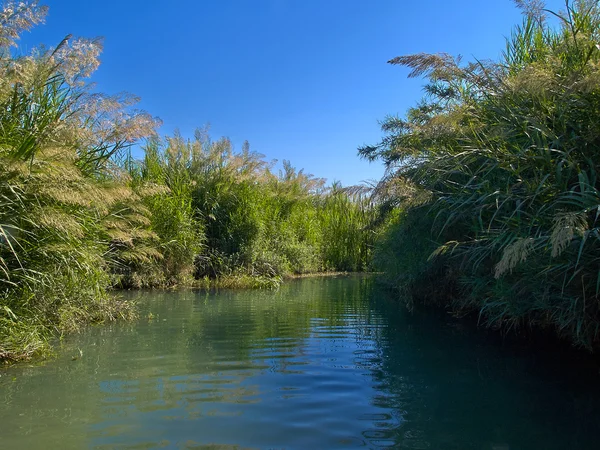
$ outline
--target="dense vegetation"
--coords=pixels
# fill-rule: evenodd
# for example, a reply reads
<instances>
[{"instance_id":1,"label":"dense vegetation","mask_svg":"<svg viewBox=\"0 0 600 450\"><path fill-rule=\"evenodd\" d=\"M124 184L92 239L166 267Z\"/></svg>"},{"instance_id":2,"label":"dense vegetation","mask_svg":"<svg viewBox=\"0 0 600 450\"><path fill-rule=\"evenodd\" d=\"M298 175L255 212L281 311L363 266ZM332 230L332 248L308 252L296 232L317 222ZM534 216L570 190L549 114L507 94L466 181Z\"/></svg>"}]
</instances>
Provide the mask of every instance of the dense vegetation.
<instances>
[{"instance_id":1,"label":"dense vegetation","mask_svg":"<svg viewBox=\"0 0 600 450\"><path fill-rule=\"evenodd\" d=\"M388 171L373 193L364 187L344 188L297 170L286 160L279 171L246 143L238 152L227 138L212 141L206 129L199 129L193 139L157 135L159 120L135 108L137 98L127 95L110 96L95 92L88 80L98 66L102 41L67 37L57 47L37 49L25 56L13 53L20 34L43 21L47 9L36 2L6 2L0 14L0 360L27 358L47 350L50 336L79 328L82 324L136 316L134 307L111 294L112 289L181 286L276 287L286 275L331 271L382 270L386 281L401 291L409 306L421 303L441 305L458 314L478 313L484 324L505 329L529 327L550 328L577 344L592 348L600 344L600 183L597 179L600 139L600 8L595 0L567 1L564 12L547 12L540 1L516 1L524 13L523 24L515 29L500 60L465 62L445 54L417 54L395 58L389 63L409 67L411 77L426 77L425 98L403 118L389 117L383 122L384 138L379 144L359 149L362 158L383 160ZM132 146L141 144L143 158L132 157Z\"/></svg>"},{"instance_id":2,"label":"dense vegetation","mask_svg":"<svg viewBox=\"0 0 600 450\"><path fill-rule=\"evenodd\" d=\"M459 313L477 312L488 325L507 328L532 326L553 329L576 344L592 347L600 342L600 179L600 11L597 0L568 1L562 13L546 11L540 1L517 1L524 12L524 23L514 30L499 61L476 61L467 63L446 54L418 54L394 58L389 63L409 67L411 77L426 77L425 97L417 106L409 110L405 118L388 117L382 125L386 135L380 144L359 149L364 158L383 160L388 170L379 187L388 211L387 228L375 254L377 267L386 272L386 280L406 292L409 303L423 302L444 305Z\"/></svg>"},{"instance_id":3,"label":"dense vegetation","mask_svg":"<svg viewBox=\"0 0 600 450\"><path fill-rule=\"evenodd\" d=\"M198 130L194 140L185 140L179 135L163 139L149 139L142 162L128 159L124 164L134 191L154 190L143 202L152 236L140 236L139 245L143 249L151 249L148 255L140 255L135 244L139 241L126 236L118 241L116 256L120 261L118 282L122 287L167 286L191 280L204 285L211 279L218 279L220 284L249 283L256 286L271 286L278 283L282 276L327 271L361 271L367 269L374 235L369 226L375 211L368 197L356 189L344 189L335 183L329 188L324 187L324 181L296 170L286 160L278 173L245 143L240 152L233 151L230 141L225 137L213 143L204 130Z\"/></svg>"},{"instance_id":4,"label":"dense vegetation","mask_svg":"<svg viewBox=\"0 0 600 450\"><path fill-rule=\"evenodd\" d=\"M236 153L227 138L212 142L205 131L198 131L194 140L186 141L180 135L161 139L156 133L158 120L134 108L137 98L125 95L111 96L95 92L87 80L98 66L101 41L67 37L56 48L40 48L27 55L15 55L12 50L20 34L43 20L47 9L35 2L6 2L0 13L0 360L27 358L47 350L49 337L87 323L135 316L133 305L118 300L110 291L114 287L168 287L182 284L273 287L287 274L335 270L366 270L373 234L368 225L374 210L367 196L335 185L325 188L323 181L295 170L287 161L279 174L247 145ZM142 141L146 155L140 162L131 157L131 145Z\"/></svg>"}]
</instances>

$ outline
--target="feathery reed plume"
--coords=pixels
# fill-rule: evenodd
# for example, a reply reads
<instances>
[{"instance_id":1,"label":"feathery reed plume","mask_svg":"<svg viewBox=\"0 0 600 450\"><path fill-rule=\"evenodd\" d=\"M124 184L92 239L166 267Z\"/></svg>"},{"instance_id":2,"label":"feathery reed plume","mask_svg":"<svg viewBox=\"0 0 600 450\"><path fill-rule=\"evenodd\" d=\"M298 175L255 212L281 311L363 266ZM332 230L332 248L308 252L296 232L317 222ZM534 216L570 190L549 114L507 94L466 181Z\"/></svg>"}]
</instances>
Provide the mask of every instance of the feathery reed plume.
<instances>
[{"instance_id":1,"label":"feathery reed plume","mask_svg":"<svg viewBox=\"0 0 600 450\"><path fill-rule=\"evenodd\" d=\"M421 76L427 78L426 98L408 111L405 118L388 117L381 126L385 135L380 143L358 149L363 158L383 160L387 172L377 191L383 193L387 226L374 257L377 268L388 271L387 280L409 293L414 291L420 300L452 305L456 312L476 310L489 325L510 327L525 324L552 327L578 345L592 347L600 345L600 280L598 218L600 156L596 143L600 136L597 124L600 111L596 98L600 92L599 10L597 1L567 1L563 12L546 11L543 1L515 1L524 14L523 23L514 30L499 61L461 64L460 59L443 54L418 54L395 58L389 62L409 67L411 77ZM560 18L557 26L545 20L546 13ZM411 306L416 298L407 297Z\"/></svg>"}]
</instances>

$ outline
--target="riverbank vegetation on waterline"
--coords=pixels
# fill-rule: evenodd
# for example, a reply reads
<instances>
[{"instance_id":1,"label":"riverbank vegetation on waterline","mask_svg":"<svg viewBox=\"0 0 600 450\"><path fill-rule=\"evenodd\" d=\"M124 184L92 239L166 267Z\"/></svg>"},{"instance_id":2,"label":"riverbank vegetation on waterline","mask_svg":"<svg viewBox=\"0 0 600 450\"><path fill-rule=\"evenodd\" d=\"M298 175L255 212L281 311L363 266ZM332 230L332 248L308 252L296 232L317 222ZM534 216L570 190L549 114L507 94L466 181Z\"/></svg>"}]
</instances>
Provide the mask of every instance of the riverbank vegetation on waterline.
<instances>
[{"instance_id":1,"label":"riverbank vegetation on waterline","mask_svg":"<svg viewBox=\"0 0 600 450\"><path fill-rule=\"evenodd\" d=\"M44 47L22 56L12 53L18 36L43 20L48 9L35 2L7 2L0 11L0 361L25 359L48 352L50 338L88 323L135 317L135 308L111 294L111 288L168 287L183 284L264 287L275 287L286 274L334 270L367 270L374 233L368 225L375 210L366 194L334 185L326 189L323 181L296 170L287 162L279 174L247 145L236 153L227 138L212 142L205 132L198 132L195 139L187 142L180 135L160 139L155 131L160 121L134 108L137 98L127 95L110 96L94 92L88 80L98 65L102 41L68 37L52 49ZM145 141L145 156L138 162L128 153L132 144Z\"/></svg>"},{"instance_id":2,"label":"riverbank vegetation on waterline","mask_svg":"<svg viewBox=\"0 0 600 450\"><path fill-rule=\"evenodd\" d=\"M356 188L342 188L337 182L326 188L324 181L297 170L287 161L283 161L283 170L274 173L272 163L267 162L246 143L239 152L234 151L231 142L225 138L212 142L205 130L197 130L194 140L184 140L180 135L159 139L150 139L145 147L145 157L142 161L126 160L124 164L134 189L151 185L162 191L144 201L149 214L149 227L154 233L162 257L147 261L128 260L121 263L119 285L125 287L167 286L191 282L196 284L225 277L240 277L268 284L288 275L329 271L361 271L368 270L374 234L371 224L377 211L368 190Z\"/></svg>"},{"instance_id":3,"label":"riverbank vegetation on waterline","mask_svg":"<svg viewBox=\"0 0 600 450\"><path fill-rule=\"evenodd\" d=\"M563 12L546 11L540 1L518 1L524 13L523 23L514 30L499 61L476 61L467 63L446 54L416 54L395 58L388 62L410 68L410 77L426 77L425 98L403 118L388 117L382 126L386 135L380 144L359 149L359 154L367 159L382 159L388 169L379 189L387 195L388 216L386 230L375 253L376 267L386 272L386 280L404 291L409 302L427 302L450 307L455 313L477 312L485 324L505 329L531 327L551 328L577 345L593 348L600 343L600 264L599 253L600 170L600 11L597 1L568 1Z\"/></svg>"}]
</instances>

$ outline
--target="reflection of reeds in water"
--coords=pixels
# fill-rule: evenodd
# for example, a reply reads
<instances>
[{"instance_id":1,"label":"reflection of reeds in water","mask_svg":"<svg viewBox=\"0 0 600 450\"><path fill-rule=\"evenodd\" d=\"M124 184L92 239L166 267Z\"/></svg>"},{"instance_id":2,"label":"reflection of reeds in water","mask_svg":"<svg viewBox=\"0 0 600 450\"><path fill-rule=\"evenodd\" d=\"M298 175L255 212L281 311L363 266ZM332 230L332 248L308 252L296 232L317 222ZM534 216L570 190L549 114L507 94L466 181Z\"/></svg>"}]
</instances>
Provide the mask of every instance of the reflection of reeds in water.
<instances>
[{"instance_id":1,"label":"reflection of reeds in water","mask_svg":"<svg viewBox=\"0 0 600 450\"><path fill-rule=\"evenodd\" d=\"M67 338L57 360L40 367L13 368L14 382L0 378L4 400L0 407L4 443L10 448L36 448L46 436L50 441L68 428L75 444L102 448L151 445L177 446L182 442L225 443L242 447L297 446L303 448L328 448L361 443L367 447L392 446L443 448L488 448L505 443L512 448L567 448L573 438L584 449L598 419L596 379L591 377L579 391L567 386L582 386L581 369L575 364L561 365L554 353L515 356L513 351L479 330L466 326L460 332L447 325L448 317L418 312L411 314L377 290L369 277L341 277L294 280L277 291L153 291L124 293L139 303L142 312L153 311L157 319L94 328ZM578 383L565 382L564 373L579 374ZM24 437L19 428L26 425L31 433ZM81 348L83 356L72 362L71 358Z\"/></svg>"}]
</instances>

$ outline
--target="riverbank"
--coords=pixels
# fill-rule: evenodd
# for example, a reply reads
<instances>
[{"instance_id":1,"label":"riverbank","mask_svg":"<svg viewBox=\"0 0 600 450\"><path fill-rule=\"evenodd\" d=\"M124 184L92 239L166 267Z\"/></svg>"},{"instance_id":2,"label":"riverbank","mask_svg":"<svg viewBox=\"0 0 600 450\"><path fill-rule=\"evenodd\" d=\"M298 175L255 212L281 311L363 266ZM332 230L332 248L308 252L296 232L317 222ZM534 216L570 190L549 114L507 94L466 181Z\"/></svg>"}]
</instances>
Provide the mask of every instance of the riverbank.
<instances>
[{"instance_id":1,"label":"riverbank","mask_svg":"<svg viewBox=\"0 0 600 450\"><path fill-rule=\"evenodd\" d=\"M368 270L375 231L370 226L377 209L364 189L348 188L304 172L285 160L277 166L245 142L237 148L227 136L212 140L207 127L197 128L189 140L178 132L162 136L157 131L162 121L137 107L138 97L125 93L114 95L97 92L90 78L100 64L101 40L68 37L22 55L12 49L21 34L43 22L49 9L35 1L1 3L0 14L0 80L0 357L14 360L40 356L49 351L48 340L91 323L109 322L132 316L132 308L115 300L111 289L162 288L182 286L274 289L287 274L324 271ZM130 148L141 145L141 157L136 160Z\"/></svg>"},{"instance_id":2,"label":"riverbank","mask_svg":"<svg viewBox=\"0 0 600 450\"><path fill-rule=\"evenodd\" d=\"M592 350L600 349L600 216L597 209L600 202L600 129L597 122L600 117L600 50L597 33L600 28L600 9L598 2L566 1L561 11L548 11L537 1L518 1L524 17L506 40L505 50L497 60L466 60L443 53L402 55L388 61L409 70L409 77L423 77L425 97L401 117L388 116L382 126L384 136L379 143L360 148L361 157L382 161L388 170L378 189L388 194L389 214L386 229L376 245L375 266L402 294L398 297L410 307L416 304L435 304L456 314L475 314L479 324L505 330L537 328L551 331L574 345Z\"/></svg>"},{"instance_id":3,"label":"riverbank","mask_svg":"<svg viewBox=\"0 0 600 450\"><path fill-rule=\"evenodd\" d=\"M141 289L126 290L114 289L94 301L77 305L69 305L53 315L59 321L45 323L38 317L31 320L18 321L16 315L13 322L4 320L0 329L0 364L8 365L20 362L49 358L54 355L52 342L69 334L77 333L86 327L94 325L100 326L117 321L136 321L139 317L137 304L122 299L124 292L134 292ZM199 280L195 280L165 288L151 288L148 292L165 290L172 291L191 289L200 289L269 290L278 289L284 282L299 279L357 275L357 272L316 272L316 273L269 277L259 276L252 276L245 274L222 276L212 279L206 277Z\"/></svg>"}]
</instances>

